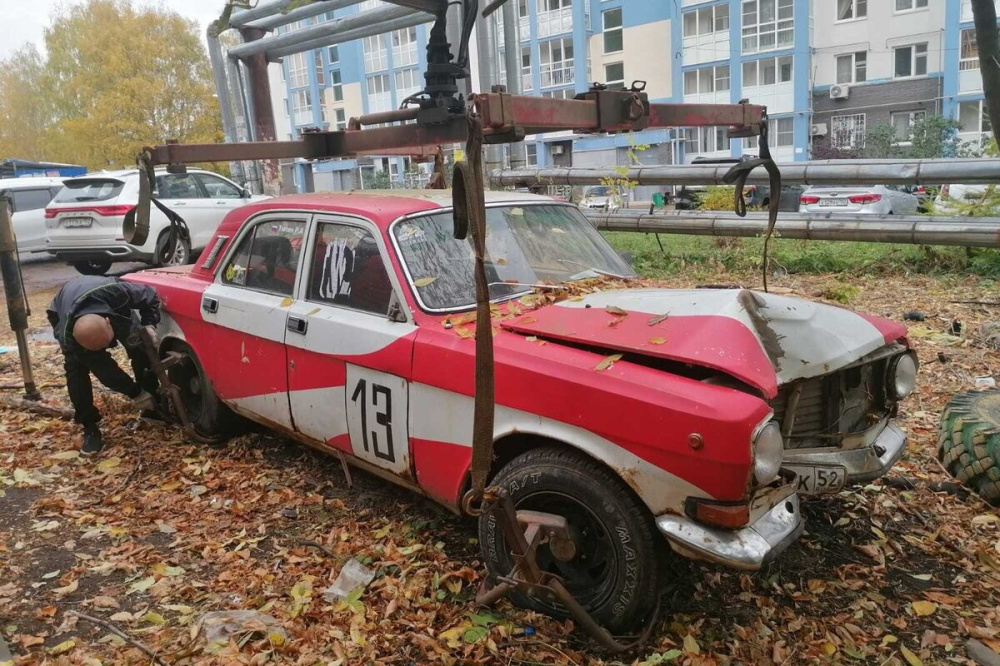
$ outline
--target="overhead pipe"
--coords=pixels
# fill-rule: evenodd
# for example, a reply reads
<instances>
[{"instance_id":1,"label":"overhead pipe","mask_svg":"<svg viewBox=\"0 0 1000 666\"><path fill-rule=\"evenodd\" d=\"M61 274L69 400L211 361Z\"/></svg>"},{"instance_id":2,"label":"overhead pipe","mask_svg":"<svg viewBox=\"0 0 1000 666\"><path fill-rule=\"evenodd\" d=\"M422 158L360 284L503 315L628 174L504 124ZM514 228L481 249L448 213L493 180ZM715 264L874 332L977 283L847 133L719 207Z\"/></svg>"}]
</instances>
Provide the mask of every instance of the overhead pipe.
<instances>
[{"instance_id":1,"label":"overhead pipe","mask_svg":"<svg viewBox=\"0 0 1000 666\"><path fill-rule=\"evenodd\" d=\"M952 183L973 184L1000 184L1000 159L874 160L834 160L784 163L778 164L784 184L833 185L866 184L938 185ZM546 168L494 171L489 176L491 186L560 185L580 186L601 184L609 179L626 179L642 186L699 185L722 185L731 164L691 164L667 166L640 166L627 168L594 167ZM759 168L748 179L749 183L764 184L768 182L766 172Z\"/></svg>"},{"instance_id":2,"label":"overhead pipe","mask_svg":"<svg viewBox=\"0 0 1000 666\"><path fill-rule=\"evenodd\" d=\"M256 7L235 12L231 16L229 22L230 26L236 28L244 27L250 23L287 10L289 6L299 0L272 0L268 2L259 2Z\"/></svg>"},{"instance_id":3,"label":"overhead pipe","mask_svg":"<svg viewBox=\"0 0 1000 666\"><path fill-rule=\"evenodd\" d=\"M207 44L216 92L220 108L224 136L227 143L232 143L236 141L236 126L232 100L225 70L225 60L222 54L221 43L214 25L209 25L206 36Z\"/></svg>"},{"instance_id":4,"label":"overhead pipe","mask_svg":"<svg viewBox=\"0 0 1000 666\"><path fill-rule=\"evenodd\" d=\"M328 12L358 4L363 0L314 0L312 3L287 11L246 23L244 27L257 28L267 31L271 31L280 26L290 24Z\"/></svg>"},{"instance_id":5,"label":"overhead pipe","mask_svg":"<svg viewBox=\"0 0 1000 666\"><path fill-rule=\"evenodd\" d=\"M335 43L334 38L365 28L378 28L378 32L371 34L379 34L386 31L385 24L390 21L415 16L421 17L420 23L430 20L427 14L413 9L394 5L363 12L283 34L262 38L229 49L229 56L242 59L266 53L269 60L286 55L315 48L312 44L327 45Z\"/></svg>"},{"instance_id":6,"label":"overhead pipe","mask_svg":"<svg viewBox=\"0 0 1000 666\"><path fill-rule=\"evenodd\" d=\"M347 31L331 37L323 37L273 51L267 52L267 58L272 61L291 54L334 45L415 26L426 23L428 19L425 14L418 12L404 17Z\"/></svg>"},{"instance_id":7,"label":"overhead pipe","mask_svg":"<svg viewBox=\"0 0 1000 666\"><path fill-rule=\"evenodd\" d=\"M819 215L788 213L779 216L775 229L776 237L807 240L846 241L1000 248L1000 218L987 218L829 214ZM653 214L628 210L612 212L586 212L587 217L601 231L635 232L726 237L759 237L766 232L768 221L766 213L750 213L744 219L732 214L701 212L675 211Z\"/></svg>"},{"instance_id":8,"label":"overhead pipe","mask_svg":"<svg viewBox=\"0 0 1000 666\"><path fill-rule=\"evenodd\" d=\"M504 53L507 92L514 95L520 95L522 91L521 40L517 11L513 2L508 1L503 4L501 10L503 18L503 27L505 46L505 55ZM526 164L526 146L522 140L509 144L510 169L522 169Z\"/></svg>"}]
</instances>

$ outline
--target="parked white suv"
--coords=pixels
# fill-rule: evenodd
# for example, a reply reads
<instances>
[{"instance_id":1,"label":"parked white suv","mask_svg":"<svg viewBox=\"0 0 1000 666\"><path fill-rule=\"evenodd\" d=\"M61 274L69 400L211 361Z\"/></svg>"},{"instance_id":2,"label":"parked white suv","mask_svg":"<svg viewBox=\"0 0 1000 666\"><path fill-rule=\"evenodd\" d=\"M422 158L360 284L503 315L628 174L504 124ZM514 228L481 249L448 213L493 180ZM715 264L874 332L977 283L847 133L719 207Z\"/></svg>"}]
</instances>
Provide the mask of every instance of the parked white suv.
<instances>
[{"instance_id":1,"label":"parked white suv","mask_svg":"<svg viewBox=\"0 0 1000 666\"><path fill-rule=\"evenodd\" d=\"M35 252L44 252L46 248L46 227L44 213L46 207L63 186L64 178L34 177L0 179L0 193L8 199L8 207L12 217L18 252L24 254Z\"/></svg>"},{"instance_id":2,"label":"parked white suv","mask_svg":"<svg viewBox=\"0 0 1000 666\"><path fill-rule=\"evenodd\" d=\"M175 174L157 169L154 197L184 219L190 232L190 243L179 243L171 256L165 256L170 222L154 205L151 209L149 237L142 246L129 245L122 235L123 216L138 203L139 171L133 170L102 172L66 180L63 188L45 210L46 226L46 251L71 264L82 274L103 275L114 262L144 262L155 266L188 264L204 248L227 213L249 202L268 198L252 195L244 188L214 173L197 169L188 169L187 173Z\"/></svg>"}]
</instances>

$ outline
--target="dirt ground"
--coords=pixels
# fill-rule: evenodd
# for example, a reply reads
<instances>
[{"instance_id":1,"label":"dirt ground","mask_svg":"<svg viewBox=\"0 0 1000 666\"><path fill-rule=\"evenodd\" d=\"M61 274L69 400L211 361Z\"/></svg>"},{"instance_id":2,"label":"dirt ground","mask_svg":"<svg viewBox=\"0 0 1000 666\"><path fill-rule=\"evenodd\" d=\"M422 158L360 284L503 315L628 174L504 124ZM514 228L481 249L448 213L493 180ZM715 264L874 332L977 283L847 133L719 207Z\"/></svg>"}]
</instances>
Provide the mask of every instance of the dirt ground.
<instances>
[{"instance_id":1,"label":"dirt ground","mask_svg":"<svg viewBox=\"0 0 1000 666\"><path fill-rule=\"evenodd\" d=\"M998 301L995 284L961 276L850 278L857 291L845 291L836 275L788 276L772 280L772 287L808 298L838 297L854 308L900 320L907 311L920 311L926 320L909 326L922 363L919 392L904 403L899 420L911 436L907 454L886 479L829 497L803 501L808 530L797 543L762 571L751 575L702 564L681 562L667 592L665 617L648 645L631 655L608 658L570 624L518 610L505 602L487 613L470 603L482 573L474 523L357 470L350 490L338 462L268 434L249 434L219 446L191 445L172 427L138 420L120 398L101 394L108 448L96 461L79 458L80 433L68 422L0 408L0 630L18 664L149 664L150 658L103 627L75 617L72 610L102 619L152 650L167 664L474 664L806 664L965 664L968 637L1000 649L1000 520L996 511L968 493L933 490L948 479L934 458L938 415L952 394L972 388L976 377L1000 374L1000 355L976 341L981 324L1000 320L1000 307L952 301ZM278 628L237 635L231 642L209 643L197 620L204 612L253 609L276 619ZM329 604L322 593L352 557L378 572L364 594ZM30 346L47 400L65 402L58 349L40 340ZM17 356L0 353L0 382L17 383ZM51 289L32 295L33 325L40 326ZM758 276L724 274L711 282L758 284ZM691 287L680 277L659 282ZM957 319L961 335L947 334Z\"/></svg>"}]
</instances>

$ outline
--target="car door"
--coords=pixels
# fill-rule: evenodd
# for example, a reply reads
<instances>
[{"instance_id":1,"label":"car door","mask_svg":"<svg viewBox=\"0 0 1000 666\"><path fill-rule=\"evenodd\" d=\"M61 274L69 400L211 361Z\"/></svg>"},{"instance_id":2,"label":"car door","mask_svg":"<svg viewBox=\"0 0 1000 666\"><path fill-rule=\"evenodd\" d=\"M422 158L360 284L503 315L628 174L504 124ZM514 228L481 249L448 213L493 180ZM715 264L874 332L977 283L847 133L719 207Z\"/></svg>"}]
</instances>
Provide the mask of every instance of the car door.
<instances>
[{"instance_id":1,"label":"car door","mask_svg":"<svg viewBox=\"0 0 1000 666\"><path fill-rule=\"evenodd\" d=\"M157 176L157 197L164 205L180 215L186 224L190 233L192 250L202 249L218 225L211 222L215 219L215 211L211 209L211 202L201 184L193 173L174 174L164 173Z\"/></svg>"},{"instance_id":2,"label":"car door","mask_svg":"<svg viewBox=\"0 0 1000 666\"><path fill-rule=\"evenodd\" d=\"M215 279L202 295L201 310L209 342L207 350L199 355L218 395L236 410L273 426L293 430L288 398L288 379L285 347L286 321L297 283L302 245L309 214L280 213L261 216L244 226Z\"/></svg>"},{"instance_id":3,"label":"car door","mask_svg":"<svg viewBox=\"0 0 1000 666\"><path fill-rule=\"evenodd\" d=\"M13 210L13 221L19 252L33 252L45 250L45 223L44 210L53 198L50 187L44 186L28 188L15 189L8 192Z\"/></svg>"},{"instance_id":4,"label":"car door","mask_svg":"<svg viewBox=\"0 0 1000 666\"><path fill-rule=\"evenodd\" d=\"M416 327L397 305L399 289L394 273L387 268L385 245L376 227L368 221L317 214L308 249L308 271L304 274L301 297L290 309L286 336L289 365L289 400L296 430L323 445L345 451L375 466L412 480L408 422L409 379Z\"/></svg>"},{"instance_id":5,"label":"car door","mask_svg":"<svg viewBox=\"0 0 1000 666\"><path fill-rule=\"evenodd\" d=\"M230 211L247 203L247 199L244 195L244 190L232 182L214 174L202 173L194 173L194 177L199 181L207 196L207 200L199 202L205 215L206 223L198 231L197 239L192 229L192 247L197 248L202 248L208 243L219 224Z\"/></svg>"}]
</instances>

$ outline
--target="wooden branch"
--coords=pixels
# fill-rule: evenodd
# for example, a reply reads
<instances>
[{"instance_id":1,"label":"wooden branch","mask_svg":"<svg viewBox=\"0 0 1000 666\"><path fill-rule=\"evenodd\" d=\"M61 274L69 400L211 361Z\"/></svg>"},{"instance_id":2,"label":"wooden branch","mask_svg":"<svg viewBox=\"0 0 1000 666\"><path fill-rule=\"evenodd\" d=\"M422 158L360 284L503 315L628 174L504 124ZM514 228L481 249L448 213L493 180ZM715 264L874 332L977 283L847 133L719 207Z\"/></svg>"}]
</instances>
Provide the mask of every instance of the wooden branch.
<instances>
[{"instance_id":1,"label":"wooden branch","mask_svg":"<svg viewBox=\"0 0 1000 666\"><path fill-rule=\"evenodd\" d=\"M158 656L157 652L140 642L132 638L121 630L105 620L84 614L74 610L69 610L66 614L75 616L82 620L86 621L104 628L119 637L127 643L139 649L149 656L154 662L160 666L168 666L170 665Z\"/></svg>"},{"instance_id":2,"label":"wooden branch","mask_svg":"<svg viewBox=\"0 0 1000 666\"><path fill-rule=\"evenodd\" d=\"M966 643L966 647L969 657L974 661L981 666L1000 666L1000 655L976 639L969 638Z\"/></svg>"},{"instance_id":3,"label":"wooden branch","mask_svg":"<svg viewBox=\"0 0 1000 666\"><path fill-rule=\"evenodd\" d=\"M328 556L336 560L341 559L333 551L326 546L316 541L303 539L298 539L294 542L299 545L316 548L316 549L320 550Z\"/></svg>"},{"instance_id":4,"label":"wooden branch","mask_svg":"<svg viewBox=\"0 0 1000 666\"><path fill-rule=\"evenodd\" d=\"M23 410L65 420L72 420L74 415L73 410L15 397L0 395L0 407Z\"/></svg>"}]
</instances>

